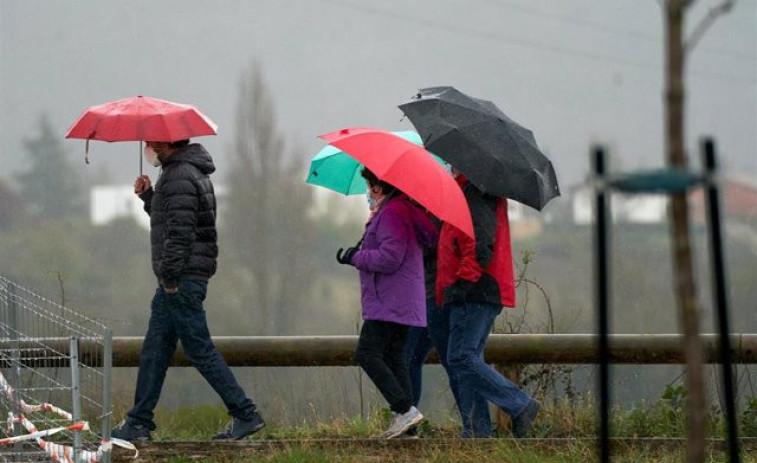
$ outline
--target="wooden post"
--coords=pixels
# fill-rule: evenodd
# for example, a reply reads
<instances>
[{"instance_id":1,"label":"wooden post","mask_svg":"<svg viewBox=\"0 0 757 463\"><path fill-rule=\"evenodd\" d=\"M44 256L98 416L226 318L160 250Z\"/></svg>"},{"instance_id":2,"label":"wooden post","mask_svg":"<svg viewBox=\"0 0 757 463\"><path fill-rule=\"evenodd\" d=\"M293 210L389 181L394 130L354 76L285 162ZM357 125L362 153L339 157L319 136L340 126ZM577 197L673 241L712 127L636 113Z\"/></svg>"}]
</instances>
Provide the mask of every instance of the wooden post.
<instances>
[{"instance_id":1,"label":"wooden post","mask_svg":"<svg viewBox=\"0 0 757 463\"><path fill-rule=\"evenodd\" d=\"M706 406L699 327L699 313L694 280L693 261L689 231L689 217L686 193L673 194L670 208L671 224L670 224L676 298L678 303L679 321L684 335L683 344L686 360L687 373L686 378L688 408L687 413L688 434L687 463L699 463L704 461L705 417ZM687 168L688 164L684 144L684 108L685 102L684 75L685 49L683 38L685 11L690 4L689 0L669 0L666 5L665 33L666 37L666 89L665 93L666 139L666 154L667 164L672 167Z\"/></svg>"}]
</instances>

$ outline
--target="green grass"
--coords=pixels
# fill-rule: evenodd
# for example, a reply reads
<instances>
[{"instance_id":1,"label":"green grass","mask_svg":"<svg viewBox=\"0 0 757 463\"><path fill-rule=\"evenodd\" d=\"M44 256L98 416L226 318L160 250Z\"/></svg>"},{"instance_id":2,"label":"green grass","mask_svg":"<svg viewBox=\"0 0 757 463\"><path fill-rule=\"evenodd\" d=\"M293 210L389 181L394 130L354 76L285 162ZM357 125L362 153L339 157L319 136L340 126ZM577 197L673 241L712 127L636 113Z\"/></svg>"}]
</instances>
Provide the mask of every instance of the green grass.
<instances>
[{"instance_id":1,"label":"green grass","mask_svg":"<svg viewBox=\"0 0 757 463\"><path fill-rule=\"evenodd\" d=\"M521 441L505 439L479 443L456 439L459 430L456 426L440 427L427 421L422 422L420 435L427 439L419 446L392 445L373 448L343 443L326 446L307 440L324 439L352 439L372 436L383 430L388 422L388 409L375 409L366 420L359 417L343 417L327 422L307 423L297 426L278 427L271 423L255 437L256 441L301 441L242 457L217 456L209 460L186 456L177 456L165 460L174 463L192 462L219 463L228 461L243 462L301 463L342 462L368 463L383 461L399 463L420 461L446 463L458 462L467 463L491 461L529 463L587 463L597 460L596 435L597 410L589 398L545 404L534 425L532 437L569 438L560 442ZM678 386L669 386L659 400L651 404L640 403L625 409L617 408L612 411L612 435L620 437L685 437L685 390ZM200 406L183 408L173 411L159 410L156 417L160 428L153 438L157 440L205 441L225 425L229 418L222 407ZM613 450L613 462L679 462L685 460L684 444L663 446L634 443L617 445ZM739 422L741 437L757 437L757 399L751 397L742 408ZM724 425L721 412L715 408L708 413L707 429L710 437L724 437ZM727 461L725 451L710 449L706 462ZM744 452L743 462L757 463L757 456ZM441 444L438 438L449 439Z\"/></svg>"},{"instance_id":2,"label":"green grass","mask_svg":"<svg viewBox=\"0 0 757 463\"><path fill-rule=\"evenodd\" d=\"M501 441L489 446L427 447L420 451L410 451L391 449L357 451L353 448L324 450L305 445L295 445L273 452L263 452L247 457L226 457L199 459L188 457L176 457L165 460L172 463L199 462L205 463L238 462L309 463L334 462L368 463L388 461L395 463L425 462L442 463L514 462L521 463L586 463L598 460L595 444L583 441L557 447L511 441ZM671 463L685 461L685 451L682 447L677 449L658 449L637 445L629 445L613 449L613 462L642 463L647 462ZM710 462L726 462L728 457L721 451L709 451L705 461ZM757 459L754 455L744 453L742 462L747 463L756 463Z\"/></svg>"}]
</instances>

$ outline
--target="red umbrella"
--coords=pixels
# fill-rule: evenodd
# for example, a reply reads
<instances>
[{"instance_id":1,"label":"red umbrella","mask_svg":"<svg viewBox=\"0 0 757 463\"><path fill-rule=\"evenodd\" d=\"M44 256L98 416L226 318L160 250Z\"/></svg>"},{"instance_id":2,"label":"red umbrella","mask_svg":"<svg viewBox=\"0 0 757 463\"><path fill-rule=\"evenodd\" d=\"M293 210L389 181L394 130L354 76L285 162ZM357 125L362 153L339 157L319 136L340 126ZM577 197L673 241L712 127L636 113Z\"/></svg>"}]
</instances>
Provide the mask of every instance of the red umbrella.
<instances>
[{"instance_id":1,"label":"red umbrella","mask_svg":"<svg viewBox=\"0 0 757 463\"><path fill-rule=\"evenodd\" d=\"M85 160L88 164L89 139L111 142L118 141L143 141L172 142L198 136L217 134L217 125L194 106L147 97L140 95L87 108L66 133L66 138L86 139ZM140 156L140 174L142 171L142 164ZM140 155L142 150L140 142Z\"/></svg>"},{"instance_id":2,"label":"red umbrella","mask_svg":"<svg viewBox=\"0 0 757 463\"><path fill-rule=\"evenodd\" d=\"M217 134L217 125L193 106L142 96L136 96L87 108L66 134L66 138L92 139L110 142L119 141L151 141L172 142L198 136Z\"/></svg>"},{"instance_id":3,"label":"red umbrella","mask_svg":"<svg viewBox=\"0 0 757 463\"><path fill-rule=\"evenodd\" d=\"M462 191L449 173L423 148L390 132L371 128L347 128L322 135L319 137L351 156L368 168L380 179L396 187L423 206L440 219L453 225L471 237L475 237L469 209Z\"/></svg>"}]
</instances>

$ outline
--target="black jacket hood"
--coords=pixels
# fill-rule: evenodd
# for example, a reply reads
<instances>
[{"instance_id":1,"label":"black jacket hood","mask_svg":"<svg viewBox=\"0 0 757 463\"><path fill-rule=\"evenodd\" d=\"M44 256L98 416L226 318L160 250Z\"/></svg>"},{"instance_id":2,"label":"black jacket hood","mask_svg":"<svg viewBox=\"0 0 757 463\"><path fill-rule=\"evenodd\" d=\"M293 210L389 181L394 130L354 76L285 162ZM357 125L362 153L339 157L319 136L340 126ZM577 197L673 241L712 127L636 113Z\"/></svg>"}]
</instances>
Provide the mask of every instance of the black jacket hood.
<instances>
[{"instance_id":1,"label":"black jacket hood","mask_svg":"<svg viewBox=\"0 0 757 463\"><path fill-rule=\"evenodd\" d=\"M163 164L165 166L174 162L186 162L190 163L199 169L204 174L209 175L213 173L216 169L211 156L205 148L200 143L193 143L180 148L165 160Z\"/></svg>"}]
</instances>

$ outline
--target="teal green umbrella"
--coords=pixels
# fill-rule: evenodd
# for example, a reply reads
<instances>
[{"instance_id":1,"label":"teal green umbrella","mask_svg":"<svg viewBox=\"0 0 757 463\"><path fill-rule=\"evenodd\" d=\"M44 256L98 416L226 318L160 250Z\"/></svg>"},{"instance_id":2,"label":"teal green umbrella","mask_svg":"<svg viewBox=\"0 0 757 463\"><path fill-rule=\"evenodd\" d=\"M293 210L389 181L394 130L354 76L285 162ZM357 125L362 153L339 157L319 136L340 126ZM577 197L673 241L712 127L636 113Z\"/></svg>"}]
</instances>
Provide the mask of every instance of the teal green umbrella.
<instances>
[{"instance_id":1,"label":"teal green umbrella","mask_svg":"<svg viewBox=\"0 0 757 463\"><path fill-rule=\"evenodd\" d=\"M312 158L306 183L324 187L346 195L365 194L366 190L366 183L361 175L362 165L348 154L333 146L329 145L322 149ZM393 134L421 146L423 145L420 135L413 131L394 131ZM434 155L434 157L440 164L445 165L444 161Z\"/></svg>"}]
</instances>

